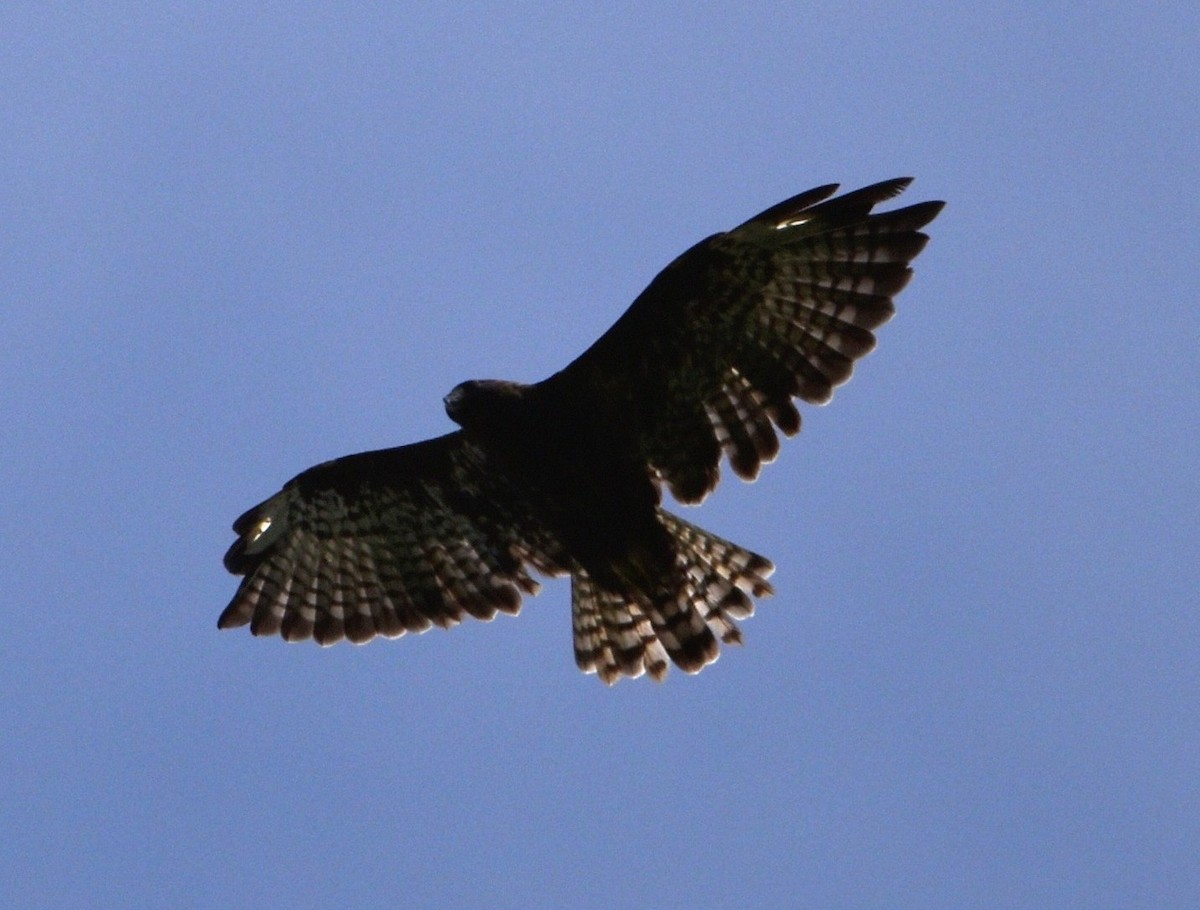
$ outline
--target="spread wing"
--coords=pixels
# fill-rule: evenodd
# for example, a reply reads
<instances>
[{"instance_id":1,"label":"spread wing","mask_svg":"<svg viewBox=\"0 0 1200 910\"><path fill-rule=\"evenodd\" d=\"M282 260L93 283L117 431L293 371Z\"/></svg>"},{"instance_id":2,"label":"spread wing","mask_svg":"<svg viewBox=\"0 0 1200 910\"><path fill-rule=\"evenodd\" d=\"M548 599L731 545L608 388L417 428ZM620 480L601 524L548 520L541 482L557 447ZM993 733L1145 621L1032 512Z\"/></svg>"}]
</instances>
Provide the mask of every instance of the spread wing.
<instances>
[{"instance_id":1,"label":"spread wing","mask_svg":"<svg viewBox=\"0 0 1200 910\"><path fill-rule=\"evenodd\" d=\"M568 567L560 544L539 522L531 505L494 470L489 470L484 453L456 432L417 444L348 456L313 467L290 481L282 491L242 515L233 526L239 536L224 558L230 572L246 576L217 624L222 628L249 624L255 635L278 634L290 641L312 638L324 645L345 638L355 642L458 624L464 613L485 620L500 612L517 613L523 592L535 593L538 586L525 570L527 564L547 574L558 574Z\"/></svg>"},{"instance_id":2,"label":"spread wing","mask_svg":"<svg viewBox=\"0 0 1200 910\"><path fill-rule=\"evenodd\" d=\"M790 437L799 431L801 420L792 398L820 405L830 399L834 388L850 378L854 362L875 347L873 331L893 315L893 298L911 278L909 264L929 239L919 231L941 211L942 202L927 202L876 215L871 208L903 191L911 179L896 179L830 199L837 185L818 187L771 207L730 232L714 235L685 252L660 273L611 329L573 363L541 384L558 398L576 403L627 435L653 472L668 483L674 496L682 502L699 502L717 483L722 451L738 475L749 480L779 452L775 427Z\"/></svg>"}]
</instances>

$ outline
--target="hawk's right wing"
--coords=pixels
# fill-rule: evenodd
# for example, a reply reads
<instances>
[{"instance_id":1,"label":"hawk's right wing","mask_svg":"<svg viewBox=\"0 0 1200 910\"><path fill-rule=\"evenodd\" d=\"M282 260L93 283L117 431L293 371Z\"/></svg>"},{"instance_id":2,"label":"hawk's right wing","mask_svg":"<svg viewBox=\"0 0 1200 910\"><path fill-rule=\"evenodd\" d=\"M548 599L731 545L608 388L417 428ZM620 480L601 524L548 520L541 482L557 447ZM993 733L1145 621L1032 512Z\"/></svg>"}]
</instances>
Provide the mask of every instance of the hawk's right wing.
<instances>
[{"instance_id":1,"label":"hawk's right wing","mask_svg":"<svg viewBox=\"0 0 1200 910\"><path fill-rule=\"evenodd\" d=\"M255 635L279 634L289 642L312 638L324 645L346 638L354 642L458 624L464 613L487 620L499 612L517 613L523 592L535 594L539 584L525 571L526 564L546 574L559 574L569 568L560 543L541 525L524 496L487 465L485 455L457 432L416 444L347 456L314 467L293 478L279 493L245 513L233 525L239 537L224 557L229 572L246 576L217 623L221 629L249 624Z\"/></svg>"}]
</instances>

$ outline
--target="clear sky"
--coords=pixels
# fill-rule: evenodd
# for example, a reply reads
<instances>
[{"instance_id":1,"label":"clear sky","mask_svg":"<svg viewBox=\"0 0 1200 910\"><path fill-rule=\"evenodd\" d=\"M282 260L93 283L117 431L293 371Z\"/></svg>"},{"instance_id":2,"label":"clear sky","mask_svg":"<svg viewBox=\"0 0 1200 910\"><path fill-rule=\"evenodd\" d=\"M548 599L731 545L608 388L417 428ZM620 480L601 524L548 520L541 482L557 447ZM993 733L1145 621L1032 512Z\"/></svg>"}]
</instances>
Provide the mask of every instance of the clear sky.
<instances>
[{"instance_id":1,"label":"clear sky","mask_svg":"<svg viewBox=\"0 0 1200 910\"><path fill-rule=\"evenodd\" d=\"M0 12L0 337L3 641L0 663L0 905L7 907L572 908L1182 907L1200 905L1200 450L1200 318L1196 276L1200 214L1200 9L1194 4L352 4L241 3L5 4ZM903 174L917 177L905 201L948 200L877 350L752 486L731 477L691 519L774 558L776 593L744 627L747 642L700 675L604 686L573 667L567 582L551 581L518 617L360 647L293 645L214 627L237 582L221 568L233 518L310 464L345 453L417 440L450 429L440 398L465 377L543 378L582 351L677 252L789 195L830 180L853 186Z\"/></svg>"}]
</instances>

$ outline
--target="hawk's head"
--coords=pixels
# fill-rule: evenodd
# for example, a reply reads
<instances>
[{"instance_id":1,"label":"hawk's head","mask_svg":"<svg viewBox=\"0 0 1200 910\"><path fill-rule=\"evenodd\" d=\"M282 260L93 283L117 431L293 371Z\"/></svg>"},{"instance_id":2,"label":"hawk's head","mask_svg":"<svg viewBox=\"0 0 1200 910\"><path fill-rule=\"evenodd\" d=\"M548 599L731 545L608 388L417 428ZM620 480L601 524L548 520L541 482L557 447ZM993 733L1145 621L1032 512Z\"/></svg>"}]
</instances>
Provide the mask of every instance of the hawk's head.
<instances>
[{"instance_id":1,"label":"hawk's head","mask_svg":"<svg viewBox=\"0 0 1200 910\"><path fill-rule=\"evenodd\" d=\"M529 387L520 383L501 380L468 380L457 385L443 400L447 415L465 430L482 430L509 422L517 416Z\"/></svg>"}]
</instances>

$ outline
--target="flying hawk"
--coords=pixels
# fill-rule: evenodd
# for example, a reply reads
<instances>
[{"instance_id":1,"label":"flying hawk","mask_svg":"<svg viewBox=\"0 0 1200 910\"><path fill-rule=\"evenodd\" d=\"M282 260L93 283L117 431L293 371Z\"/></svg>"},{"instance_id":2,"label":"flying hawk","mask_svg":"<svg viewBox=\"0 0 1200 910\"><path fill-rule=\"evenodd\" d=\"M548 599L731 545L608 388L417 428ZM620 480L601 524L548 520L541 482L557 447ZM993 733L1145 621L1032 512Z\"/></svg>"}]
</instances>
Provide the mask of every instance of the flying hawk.
<instances>
[{"instance_id":1,"label":"flying hawk","mask_svg":"<svg viewBox=\"0 0 1200 910\"><path fill-rule=\"evenodd\" d=\"M492 380L464 381L444 398L446 413L461 429L435 439L338 458L306 470L234 522L236 539L223 560L230 573L244 576L218 627L250 625L251 633L330 644L344 638L354 642L456 625L465 614L486 620L519 610L522 593L537 593L532 574L570 575L575 658L579 668L610 684L623 676L663 678L671 661L691 674L717 659L720 642L741 642L737 620L753 614L753 598L770 595L771 561L675 516L661 506L663 484L680 503L697 504L717 485L722 454L738 476L750 481L780 450L776 429L791 437L802 423L793 399L823 405L875 343L872 332L893 314L893 298L911 278L910 262L928 242L923 229L944 206L936 200L877 214L871 209L905 190L911 179L894 179L836 197L837 185L820 186L779 203L730 231L705 238L666 267L606 333L565 369L534 385Z\"/></svg>"}]
</instances>

